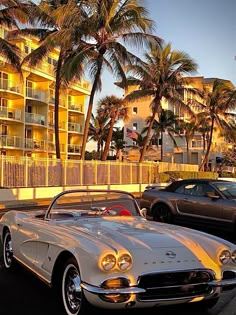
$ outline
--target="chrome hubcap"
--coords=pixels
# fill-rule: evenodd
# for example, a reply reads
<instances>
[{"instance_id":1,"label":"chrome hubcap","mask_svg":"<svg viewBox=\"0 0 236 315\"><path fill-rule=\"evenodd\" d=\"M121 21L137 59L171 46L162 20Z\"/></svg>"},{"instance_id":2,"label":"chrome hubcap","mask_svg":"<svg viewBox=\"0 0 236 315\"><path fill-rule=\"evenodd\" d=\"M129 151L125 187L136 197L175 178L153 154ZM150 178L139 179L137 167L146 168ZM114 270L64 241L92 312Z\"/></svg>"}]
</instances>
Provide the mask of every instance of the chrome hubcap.
<instances>
[{"instance_id":1,"label":"chrome hubcap","mask_svg":"<svg viewBox=\"0 0 236 315\"><path fill-rule=\"evenodd\" d=\"M68 306L74 314L80 307L81 303L82 290L81 285L81 280L77 270L74 268L70 268L66 277L65 288L65 295L67 299Z\"/></svg>"},{"instance_id":2,"label":"chrome hubcap","mask_svg":"<svg viewBox=\"0 0 236 315\"><path fill-rule=\"evenodd\" d=\"M4 248L4 258L5 266L9 268L11 266L13 258L13 254L12 245L11 237L9 233L7 233L5 237Z\"/></svg>"}]
</instances>

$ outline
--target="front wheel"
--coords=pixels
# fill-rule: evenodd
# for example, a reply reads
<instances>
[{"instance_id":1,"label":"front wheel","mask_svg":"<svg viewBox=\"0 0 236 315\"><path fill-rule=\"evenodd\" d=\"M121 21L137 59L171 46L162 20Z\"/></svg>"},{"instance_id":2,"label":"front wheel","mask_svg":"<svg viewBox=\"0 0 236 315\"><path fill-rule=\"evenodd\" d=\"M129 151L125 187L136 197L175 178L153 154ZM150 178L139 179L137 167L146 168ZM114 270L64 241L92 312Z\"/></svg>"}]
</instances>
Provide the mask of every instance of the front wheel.
<instances>
[{"instance_id":1,"label":"front wheel","mask_svg":"<svg viewBox=\"0 0 236 315\"><path fill-rule=\"evenodd\" d=\"M60 303L63 307L67 315L80 315L84 314L87 309L88 311L89 304L86 299L84 295L83 290L81 286L81 279L77 262L74 258L69 258L63 265L60 271L61 277L57 279L56 288L57 297L60 299Z\"/></svg>"},{"instance_id":2,"label":"front wheel","mask_svg":"<svg viewBox=\"0 0 236 315\"><path fill-rule=\"evenodd\" d=\"M164 204L156 204L152 211L153 216L153 220L159 222L167 223L171 223L172 221L172 217L170 211L170 209Z\"/></svg>"},{"instance_id":3,"label":"front wheel","mask_svg":"<svg viewBox=\"0 0 236 315\"><path fill-rule=\"evenodd\" d=\"M14 269L15 262L14 261L13 255L12 242L10 231L7 229L4 234L3 241L3 262L5 269L10 270Z\"/></svg>"}]
</instances>

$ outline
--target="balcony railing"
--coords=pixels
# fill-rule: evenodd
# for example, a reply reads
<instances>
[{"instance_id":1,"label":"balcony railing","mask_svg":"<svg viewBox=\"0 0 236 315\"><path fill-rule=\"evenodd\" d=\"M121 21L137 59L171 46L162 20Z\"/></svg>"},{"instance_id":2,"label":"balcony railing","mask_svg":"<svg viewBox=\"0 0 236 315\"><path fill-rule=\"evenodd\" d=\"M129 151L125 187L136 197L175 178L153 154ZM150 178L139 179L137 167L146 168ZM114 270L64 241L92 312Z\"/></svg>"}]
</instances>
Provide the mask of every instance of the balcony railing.
<instances>
[{"instance_id":1,"label":"balcony railing","mask_svg":"<svg viewBox=\"0 0 236 315\"><path fill-rule=\"evenodd\" d=\"M48 151L51 152L55 152L56 150L55 143L53 142L48 142L47 145ZM61 152L65 152L65 146L66 148L65 144L60 144L60 150Z\"/></svg>"},{"instance_id":2,"label":"balcony railing","mask_svg":"<svg viewBox=\"0 0 236 315\"><path fill-rule=\"evenodd\" d=\"M23 92L23 85L21 84L17 84L16 81L12 81L7 79L0 79L0 89L3 90L19 94L22 94Z\"/></svg>"},{"instance_id":3,"label":"balcony railing","mask_svg":"<svg viewBox=\"0 0 236 315\"><path fill-rule=\"evenodd\" d=\"M61 129L65 130L66 128L66 122L62 121L64 122L59 122L59 129ZM50 120L48 123L48 127L50 128L54 128L55 124L54 121Z\"/></svg>"},{"instance_id":4,"label":"balcony railing","mask_svg":"<svg viewBox=\"0 0 236 315\"><path fill-rule=\"evenodd\" d=\"M48 99L48 94L47 92L43 90L30 88L26 88L26 97L31 98L47 103Z\"/></svg>"},{"instance_id":5,"label":"balcony railing","mask_svg":"<svg viewBox=\"0 0 236 315\"><path fill-rule=\"evenodd\" d=\"M40 140L28 138L26 138L25 141L25 148L27 149L34 150L45 151L46 149L46 140Z\"/></svg>"},{"instance_id":6,"label":"balcony railing","mask_svg":"<svg viewBox=\"0 0 236 315\"><path fill-rule=\"evenodd\" d=\"M0 117L2 118L15 119L13 120L23 121L23 118L22 111L18 109L12 109L5 107L0 107Z\"/></svg>"},{"instance_id":7,"label":"balcony railing","mask_svg":"<svg viewBox=\"0 0 236 315\"><path fill-rule=\"evenodd\" d=\"M22 148L23 146L23 139L21 137L6 135L1 135L0 138L0 146L6 148L6 147L17 148Z\"/></svg>"},{"instance_id":8,"label":"balcony railing","mask_svg":"<svg viewBox=\"0 0 236 315\"><path fill-rule=\"evenodd\" d=\"M46 120L45 117L45 116L38 114L25 112L25 122L28 123L41 125L45 125Z\"/></svg>"},{"instance_id":9,"label":"balcony railing","mask_svg":"<svg viewBox=\"0 0 236 315\"><path fill-rule=\"evenodd\" d=\"M74 105L76 104L70 104L69 102L68 106L69 110L77 111L82 112L82 105L80 104Z\"/></svg>"},{"instance_id":10,"label":"balcony railing","mask_svg":"<svg viewBox=\"0 0 236 315\"><path fill-rule=\"evenodd\" d=\"M82 133L83 131L83 126L80 124L76 123L68 122L68 131Z\"/></svg>"},{"instance_id":11,"label":"balcony railing","mask_svg":"<svg viewBox=\"0 0 236 315\"><path fill-rule=\"evenodd\" d=\"M81 152L81 146L79 145L72 144L68 144L68 153L73 153L80 154Z\"/></svg>"},{"instance_id":12,"label":"balcony railing","mask_svg":"<svg viewBox=\"0 0 236 315\"><path fill-rule=\"evenodd\" d=\"M65 100L61 99L59 99L59 106L65 108L66 108L66 104ZM53 104L54 106L55 102L55 98L54 97L50 97L49 100L49 104Z\"/></svg>"}]
</instances>

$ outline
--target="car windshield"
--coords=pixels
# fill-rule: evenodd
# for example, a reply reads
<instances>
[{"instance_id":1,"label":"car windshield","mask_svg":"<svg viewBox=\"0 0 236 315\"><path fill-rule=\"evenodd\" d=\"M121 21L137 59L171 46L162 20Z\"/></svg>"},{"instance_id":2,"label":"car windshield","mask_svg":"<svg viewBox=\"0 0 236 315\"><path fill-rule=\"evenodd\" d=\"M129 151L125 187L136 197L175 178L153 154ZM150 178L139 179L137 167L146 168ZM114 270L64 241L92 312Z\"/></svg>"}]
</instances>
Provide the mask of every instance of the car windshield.
<instances>
[{"instance_id":1,"label":"car windshield","mask_svg":"<svg viewBox=\"0 0 236 315\"><path fill-rule=\"evenodd\" d=\"M46 219L64 219L76 217L84 217L107 216L140 216L139 206L135 198L131 194L123 192L118 191L92 190L74 190L70 191L64 192L55 197L50 206L46 214Z\"/></svg>"},{"instance_id":2,"label":"car windshield","mask_svg":"<svg viewBox=\"0 0 236 315\"><path fill-rule=\"evenodd\" d=\"M232 182L219 182L214 184L221 193L228 199L236 199L236 183Z\"/></svg>"}]
</instances>

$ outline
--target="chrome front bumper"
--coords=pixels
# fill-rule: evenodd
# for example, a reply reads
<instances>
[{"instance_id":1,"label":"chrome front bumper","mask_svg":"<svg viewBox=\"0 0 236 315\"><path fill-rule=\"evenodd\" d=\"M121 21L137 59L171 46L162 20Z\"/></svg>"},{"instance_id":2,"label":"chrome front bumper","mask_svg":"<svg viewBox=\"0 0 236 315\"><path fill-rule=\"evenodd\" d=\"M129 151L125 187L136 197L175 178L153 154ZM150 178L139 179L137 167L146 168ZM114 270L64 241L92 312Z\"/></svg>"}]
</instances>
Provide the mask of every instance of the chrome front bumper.
<instances>
[{"instance_id":1,"label":"chrome front bumper","mask_svg":"<svg viewBox=\"0 0 236 315\"><path fill-rule=\"evenodd\" d=\"M85 283L81 283L81 287L88 292L97 295L112 295L133 294L138 294L145 293L147 290L143 288L140 288L136 286L132 286L125 288L104 288L95 286ZM236 277L235 279L215 280L208 282L207 285L208 287L213 289L218 288L223 288L230 287L230 289L232 289L236 287ZM193 296L189 297L187 296L182 299L189 298L193 298ZM159 300L160 299L155 299L155 300ZM210 293L208 296L211 295ZM184 285L183 288L184 290Z\"/></svg>"}]
</instances>

